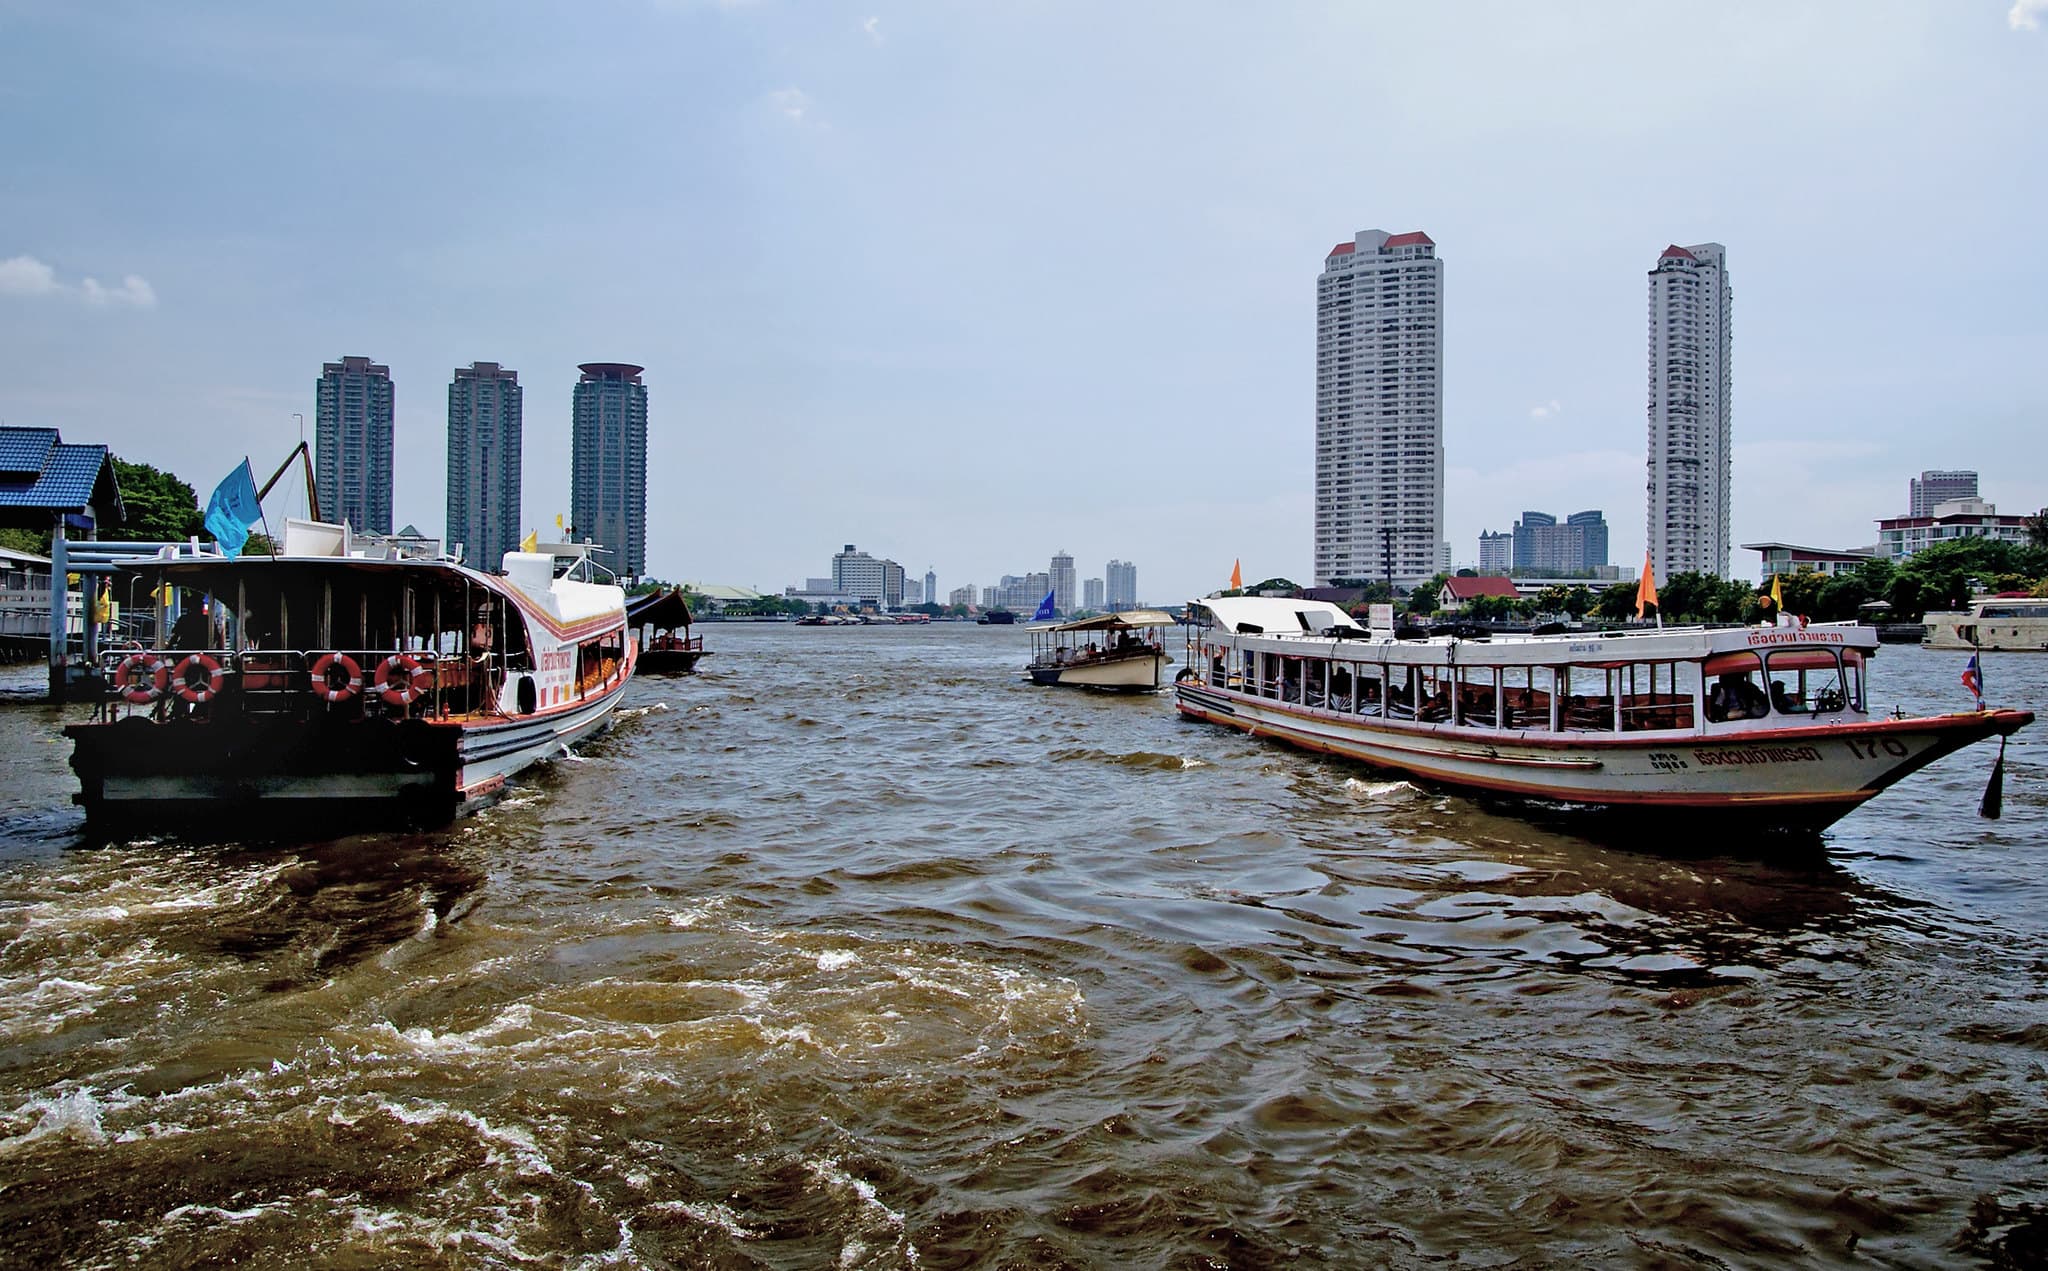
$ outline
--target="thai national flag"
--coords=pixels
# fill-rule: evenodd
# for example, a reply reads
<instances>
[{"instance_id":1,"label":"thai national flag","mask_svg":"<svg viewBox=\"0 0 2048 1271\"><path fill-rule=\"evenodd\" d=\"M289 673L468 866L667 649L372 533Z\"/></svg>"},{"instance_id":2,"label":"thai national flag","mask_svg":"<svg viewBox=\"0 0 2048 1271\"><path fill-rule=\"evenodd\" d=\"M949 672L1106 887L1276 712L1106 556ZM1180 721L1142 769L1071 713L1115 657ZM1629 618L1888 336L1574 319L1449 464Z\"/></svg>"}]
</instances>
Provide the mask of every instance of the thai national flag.
<instances>
[{"instance_id":1,"label":"thai national flag","mask_svg":"<svg viewBox=\"0 0 2048 1271\"><path fill-rule=\"evenodd\" d=\"M1981 707L1983 698L1981 672L1977 655L1973 654L1962 673L1961 680L1964 686L1970 690Z\"/></svg>"}]
</instances>

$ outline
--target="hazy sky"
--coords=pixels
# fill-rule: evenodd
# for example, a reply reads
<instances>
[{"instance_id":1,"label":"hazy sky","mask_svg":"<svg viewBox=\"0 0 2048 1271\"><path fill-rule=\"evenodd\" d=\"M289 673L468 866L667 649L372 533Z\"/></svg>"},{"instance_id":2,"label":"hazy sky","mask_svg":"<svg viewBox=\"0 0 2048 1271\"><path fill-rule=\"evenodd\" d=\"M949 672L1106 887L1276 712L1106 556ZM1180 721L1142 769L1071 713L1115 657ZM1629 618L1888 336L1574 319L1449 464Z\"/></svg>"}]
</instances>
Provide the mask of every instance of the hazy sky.
<instances>
[{"instance_id":1,"label":"hazy sky","mask_svg":"<svg viewBox=\"0 0 2048 1271\"><path fill-rule=\"evenodd\" d=\"M1444 260L1447 530L1460 563L1523 510L1606 510L1618 564L1641 560L1645 497L1646 274L1666 243L1726 243L1734 292L1735 539L1864 545L1924 467L1975 467L2001 512L2034 511L2048 491L2048 0L1814 4L1310 4L625 0L308 6L0 1L0 416L176 470L204 493L246 453L263 476L296 440L322 362L361 353L390 365L397 390L397 519L443 530L446 390L452 369L481 358L516 368L525 387L525 512L532 527L567 509L569 397L579 361L641 362L650 388L649 569L659 576L775 589L823 573L845 541L938 575L942 590L1038 569L1063 547L1090 578L1113 556L1136 561L1142 597L1171 602L1221 586L1240 556L1248 579L1310 573L1315 278L1327 249L1360 229L1427 230Z\"/></svg>"}]
</instances>

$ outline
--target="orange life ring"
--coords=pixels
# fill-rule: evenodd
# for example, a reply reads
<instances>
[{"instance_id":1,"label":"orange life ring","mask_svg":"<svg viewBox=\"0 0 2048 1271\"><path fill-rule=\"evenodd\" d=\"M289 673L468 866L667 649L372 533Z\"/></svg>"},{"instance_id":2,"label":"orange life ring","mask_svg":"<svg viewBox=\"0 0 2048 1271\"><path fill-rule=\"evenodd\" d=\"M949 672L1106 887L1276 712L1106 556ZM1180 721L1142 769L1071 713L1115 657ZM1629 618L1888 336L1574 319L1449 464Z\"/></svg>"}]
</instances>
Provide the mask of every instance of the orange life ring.
<instances>
[{"instance_id":1,"label":"orange life ring","mask_svg":"<svg viewBox=\"0 0 2048 1271\"><path fill-rule=\"evenodd\" d=\"M225 674L221 663L203 651L189 655L179 662L171 674L177 696L188 703L196 705L209 701L219 693L224 683ZM203 683L196 683L190 673L196 668L206 677Z\"/></svg>"},{"instance_id":2,"label":"orange life ring","mask_svg":"<svg viewBox=\"0 0 2048 1271\"><path fill-rule=\"evenodd\" d=\"M314 692L330 703L350 701L363 687L363 677L360 665L348 654L330 651L315 660L310 669L310 678ZM343 683L336 684L333 673L338 670L343 675Z\"/></svg>"},{"instance_id":3,"label":"orange life ring","mask_svg":"<svg viewBox=\"0 0 2048 1271\"><path fill-rule=\"evenodd\" d=\"M402 653L389 656L379 666L374 687L384 701L395 706L407 706L423 695L427 687L421 663L411 655ZM403 681L397 678L402 673Z\"/></svg>"},{"instance_id":4,"label":"orange life ring","mask_svg":"<svg viewBox=\"0 0 2048 1271\"><path fill-rule=\"evenodd\" d=\"M122 659L115 672L114 681L126 701L136 704L147 704L162 695L169 682L169 670L163 661L147 653L134 653Z\"/></svg>"}]
</instances>

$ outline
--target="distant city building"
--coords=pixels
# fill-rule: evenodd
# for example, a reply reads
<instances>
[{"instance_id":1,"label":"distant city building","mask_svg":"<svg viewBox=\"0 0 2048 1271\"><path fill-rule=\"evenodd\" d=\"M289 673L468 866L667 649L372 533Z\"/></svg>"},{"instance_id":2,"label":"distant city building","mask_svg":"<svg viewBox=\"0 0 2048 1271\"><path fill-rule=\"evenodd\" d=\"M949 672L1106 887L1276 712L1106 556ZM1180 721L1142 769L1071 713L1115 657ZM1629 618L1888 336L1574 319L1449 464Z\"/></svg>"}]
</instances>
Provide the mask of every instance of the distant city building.
<instances>
[{"instance_id":1,"label":"distant city building","mask_svg":"<svg viewBox=\"0 0 2048 1271\"><path fill-rule=\"evenodd\" d=\"M1104 580L1100 578L1088 578L1083 585L1083 607L1092 611L1103 611L1106 607L1106 589Z\"/></svg>"},{"instance_id":2,"label":"distant city building","mask_svg":"<svg viewBox=\"0 0 2048 1271\"><path fill-rule=\"evenodd\" d=\"M902 605L907 606L913 606L922 604L924 599L921 579L906 574L903 586L903 594Z\"/></svg>"},{"instance_id":3,"label":"distant city building","mask_svg":"<svg viewBox=\"0 0 2048 1271\"><path fill-rule=\"evenodd\" d=\"M1514 582L1508 578L1497 576L1451 577L1440 586L1437 607L1446 612L1460 612L1474 599L1484 596L1498 597L1512 600L1520 597Z\"/></svg>"},{"instance_id":4,"label":"distant city building","mask_svg":"<svg viewBox=\"0 0 2048 1271\"><path fill-rule=\"evenodd\" d=\"M1600 510L1572 513L1561 525L1554 515L1527 510L1515 526L1512 536L1512 565L1516 571L1534 571L1562 575L1586 572L1608 563L1608 527Z\"/></svg>"},{"instance_id":5,"label":"distant city building","mask_svg":"<svg viewBox=\"0 0 2048 1271\"><path fill-rule=\"evenodd\" d=\"M1116 612L1138 608L1135 564L1115 559L1108 562L1105 571L1105 601L1107 609Z\"/></svg>"},{"instance_id":6,"label":"distant city building","mask_svg":"<svg viewBox=\"0 0 2048 1271\"><path fill-rule=\"evenodd\" d=\"M1392 579L1410 585L1429 578L1449 562L1442 535L1444 480L1441 356L1442 265L1427 234L1368 230L1329 251L1317 282L1317 318L1314 581L1325 585L1340 579Z\"/></svg>"},{"instance_id":7,"label":"distant city building","mask_svg":"<svg viewBox=\"0 0 2048 1271\"><path fill-rule=\"evenodd\" d=\"M928 566L924 579L924 597L925 603L937 603L938 592L935 571Z\"/></svg>"},{"instance_id":8,"label":"distant city building","mask_svg":"<svg viewBox=\"0 0 2048 1271\"><path fill-rule=\"evenodd\" d=\"M1829 576L1854 572L1864 564L1881 556L1881 552L1873 550L1841 550L1818 548L1779 542L1741 544L1742 550L1759 552L1761 557L1760 581L1768 583L1776 575L1792 575L1805 570Z\"/></svg>"},{"instance_id":9,"label":"distant city building","mask_svg":"<svg viewBox=\"0 0 2048 1271\"><path fill-rule=\"evenodd\" d=\"M1053 590L1049 573L1035 572L1023 576L1003 575L995 587L983 589L983 607L1011 609L1027 615L1035 611L1048 592Z\"/></svg>"},{"instance_id":10,"label":"distant city building","mask_svg":"<svg viewBox=\"0 0 2048 1271\"><path fill-rule=\"evenodd\" d=\"M587 539L609 551L598 562L621 576L639 577L645 570L647 421L648 399L640 365L593 362L579 366L582 375L573 392L572 427L571 514L574 534L578 541Z\"/></svg>"},{"instance_id":11,"label":"distant city building","mask_svg":"<svg viewBox=\"0 0 2048 1271\"><path fill-rule=\"evenodd\" d=\"M446 542L462 545L464 562L491 573L501 569L504 554L517 548L521 538L523 405L517 373L492 362L478 362L454 372L448 395Z\"/></svg>"},{"instance_id":12,"label":"distant city building","mask_svg":"<svg viewBox=\"0 0 2048 1271\"><path fill-rule=\"evenodd\" d=\"M900 608L904 604L905 572L900 564L891 559L874 557L849 543L833 559L833 584L836 590L859 596L867 603L886 609Z\"/></svg>"},{"instance_id":13,"label":"distant city building","mask_svg":"<svg viewBox=\"0 0 2048 1271\"><path fill-rule=\"evenodd\" d=\"M1072 556L1062 550L1053 554L1049 572L1056 611L1062 614L1073 613L1077 597L1076 573Z\"/></svg>"},{"instance_id":14,"label":"distant city building","mask_svg":"<svg viewBox=\"0 0 2048 1271\"><path fill-rule=\"evenodd\" d=\"M1971 538L1983 538L2023 545L2029 541L2026 516L1999 516L1993 504L1977 498L1964 498L1936 504L1928 516L1907 516L1879 520L1879 546L1883 554L1896 564L1935 544Z\"/></svg>"},{"instance_id":15,"label":"distant city building","mask_svg":"<svg viewBox=\"0 0 2048 1271\"><path fill-rule=\"evenodd\" d=\"M1909 503L1907 515L1911 517L1931 516L1936 505L1960 499L1975 499L1979 497L1978 472L1962 470L1927 470L1909 481Z\"/></svg>"},{"instance_id":16,"label":"distant city building","mask_svg":"<svg viewBox=\"0 0 2048 1271\"><path fill-rule=\"evenodd\" d=\"M1480 534L1477 570L1481 574L1504 575L1513 567L1515 537L1509 532L1489 532Z\"/></svg>"},{"instance_id":17,"label":"distant city building","mask_svg":"<svg viewBox=\"0 0 2048 1271\"><path fill-rule=\"evenodd\" d=\"M952 607L968 608L975 606L976 589L973 584L954 589L948 595L947 604Z\"/></svg>"},{"instance_id":18,"label":"distant city building","mask_svg":"<svg viewBox=\"0 0 2048 1271\"><path fill-rule=\"evenodd\" d=\"M1729 573L1732 452L1731 412L1732 295L1723 245L1708 242L1690 247L1669 246L1649 274L1648 475L1647 542L1658 579L1689 571L1724 577Z\"/></svg>"},{"instance_id":19,"label":"distant city building","mask_svg":"<svg viewBox=\"0 0 2048 1271\"><path fill-rule=\"evenodd\" d=\"M394 419L394 390L388 368L365 357L348 356L335 363L326 363L316 387L315 480L323 519L373 533L390 534L392 527Z\"/></svg>"}]
</instances>

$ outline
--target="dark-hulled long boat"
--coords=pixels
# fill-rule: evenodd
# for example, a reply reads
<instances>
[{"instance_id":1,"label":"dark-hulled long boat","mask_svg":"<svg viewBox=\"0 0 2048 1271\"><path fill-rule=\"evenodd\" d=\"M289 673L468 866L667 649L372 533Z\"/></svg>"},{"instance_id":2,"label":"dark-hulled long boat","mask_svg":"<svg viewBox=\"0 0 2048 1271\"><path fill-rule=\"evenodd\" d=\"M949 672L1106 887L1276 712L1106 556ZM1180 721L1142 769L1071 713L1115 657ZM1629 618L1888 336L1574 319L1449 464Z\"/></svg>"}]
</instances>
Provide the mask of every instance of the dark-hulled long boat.
<instances>
[{"instance_id":1,"label":"dark-hulled long boat","mask_svg":"<svg viewBox=\"0 0 2048 1271\"><path fill-rule=\"evenodd\" d=\"M152 594L184 596L188 618L174 625L160 607L156 646L107 652L108 699L91 721L68 726L81 803L91 825L146 828L193 823L232 829L257 819L301 826L346 822L438 823L495 799L513 774L606 727L636 666L619 586L578 577L580 560L558 572L552 554L508 552L498 576L380 540L362 544L341 526L289 522L282 555L233 559L182 547L131 567ZM189 617L203 604L209 617L196 623Z\"/></svg>"}]
</instances>

